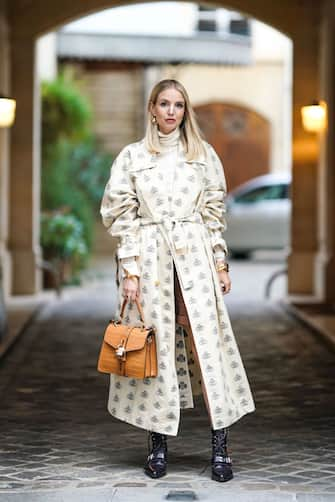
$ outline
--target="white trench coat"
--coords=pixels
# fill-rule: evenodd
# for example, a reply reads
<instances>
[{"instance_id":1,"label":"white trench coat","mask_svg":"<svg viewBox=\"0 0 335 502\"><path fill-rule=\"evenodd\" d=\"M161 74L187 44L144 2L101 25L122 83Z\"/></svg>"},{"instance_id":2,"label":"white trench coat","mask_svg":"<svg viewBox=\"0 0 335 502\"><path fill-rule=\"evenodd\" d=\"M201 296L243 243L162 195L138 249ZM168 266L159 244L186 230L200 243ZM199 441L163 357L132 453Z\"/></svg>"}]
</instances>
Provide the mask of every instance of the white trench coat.
<instances>
[{"instance_id":1,"label":"white trench coat","mask_svg":"<svg viewBox=\"0 0 335 502\"><path fill-rule=\"evenodd\" d=\"M114 161L101 205L102 219L110 234L119 237L117 255L119 259L135 256L140 270L140 302L143 308L145 324L156 328L158 364L158 377L140 380L111 375L108 410L113 416L141 428L171 435L177 435L180 419L180 408L194 407L193 402L190 363L182 327L176 324L175 318L173 262L176 269L189 319L208 397L213 429L227 427L255 408L248 381L226 308L215 267L214 246L219 245L227 249L222 235L226 227L224 215L225 209L226 182L222 165L214 149L204 141L207 156L195 161L187 161L183 152L179 152L175 172L172 197L167 197L163 171L157 160L157 155L148 153L142 140L124 148ZM137 323L140 319L135 303L129 302L124 320L128 323ZM122 270L117 266L117 282L119 289L117 317L124 299L122 295Z\"/></svg>"}]
</instances>

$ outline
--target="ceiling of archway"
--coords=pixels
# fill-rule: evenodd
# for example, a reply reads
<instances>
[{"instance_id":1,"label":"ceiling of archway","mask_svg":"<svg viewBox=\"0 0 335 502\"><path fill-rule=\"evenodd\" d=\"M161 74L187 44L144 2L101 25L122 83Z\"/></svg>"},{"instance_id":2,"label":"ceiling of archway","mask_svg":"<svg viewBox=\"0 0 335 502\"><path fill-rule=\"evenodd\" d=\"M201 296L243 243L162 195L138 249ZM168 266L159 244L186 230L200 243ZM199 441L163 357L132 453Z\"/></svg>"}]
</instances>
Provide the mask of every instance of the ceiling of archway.
<instances>
[{"instance_id":1,"label":"ceiling of archway","mask_svg":"<svg viewBox=\"0 0 335 502\"><path fill-rule=\"evenodd\" d=\"M42 0L10 0L9 7L12 31L14 37L35 37L41 35L75 19L103 9L136 2L104 0L60 0L49 2ZM283 0L275 2L266 0L217 0L210 3L220 6L237 10L271 25L294 39L298 31L317 27L321 1L309 0Z\"/></svg>"}]
</instances>

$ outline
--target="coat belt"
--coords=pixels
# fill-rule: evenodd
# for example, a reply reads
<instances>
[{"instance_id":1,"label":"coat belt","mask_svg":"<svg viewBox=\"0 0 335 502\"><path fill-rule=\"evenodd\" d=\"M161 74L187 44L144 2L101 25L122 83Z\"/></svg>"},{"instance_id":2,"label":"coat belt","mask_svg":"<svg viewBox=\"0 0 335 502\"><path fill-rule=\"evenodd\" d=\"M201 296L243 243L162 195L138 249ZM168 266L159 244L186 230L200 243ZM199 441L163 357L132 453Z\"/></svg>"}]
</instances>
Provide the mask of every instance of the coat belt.
<instances>
[{"instance_id":1,"label":"coat belt","mask_svg":"<svg viewBox=\"0 0 335 502\"><path fill-rule=\"evenodd\" d=\"M186 231L182 223L203 223L203 221L200 212L194 212L189 215L182 216L178 217L168 217L170 216L156 218L151 216L147 217L140 217L140 225L143 226L155 224L162 225L167 232L171 237L175 250L177 254L187 254L187 246Z\"/></svg>"}]
</instances>

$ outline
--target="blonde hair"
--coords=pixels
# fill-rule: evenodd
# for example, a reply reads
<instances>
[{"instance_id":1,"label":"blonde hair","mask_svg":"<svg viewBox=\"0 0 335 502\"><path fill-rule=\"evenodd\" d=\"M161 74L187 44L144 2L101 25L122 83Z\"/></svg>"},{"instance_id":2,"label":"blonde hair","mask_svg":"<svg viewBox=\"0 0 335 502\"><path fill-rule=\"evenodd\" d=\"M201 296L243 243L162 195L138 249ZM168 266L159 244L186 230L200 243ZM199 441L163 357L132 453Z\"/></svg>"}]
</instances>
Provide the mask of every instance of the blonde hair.
<instances>
[{"instance_id":1,"label":"blonde hair","mask_svg":"<svg viewBox=\"0 0 335 502\"><path fill-rule=\"evenodd\" d=\"M160 153L160 145L158 133L157 123L152 123L151 104L155 105L157 101L159 94L166 89L173 88L181 93L185 102L185 110L183 119L180 125L180 135L187 160L196 160L201 156L206 156L206 152L200 130L196 120L195 113L192 107L186 90L182 84L176 80L172 79L166 79L157 83L153 88L149 97L147 110L148 116L146 131L144 139L145 145L147 149L150 153Z\"/></svg>"}]
</instances>

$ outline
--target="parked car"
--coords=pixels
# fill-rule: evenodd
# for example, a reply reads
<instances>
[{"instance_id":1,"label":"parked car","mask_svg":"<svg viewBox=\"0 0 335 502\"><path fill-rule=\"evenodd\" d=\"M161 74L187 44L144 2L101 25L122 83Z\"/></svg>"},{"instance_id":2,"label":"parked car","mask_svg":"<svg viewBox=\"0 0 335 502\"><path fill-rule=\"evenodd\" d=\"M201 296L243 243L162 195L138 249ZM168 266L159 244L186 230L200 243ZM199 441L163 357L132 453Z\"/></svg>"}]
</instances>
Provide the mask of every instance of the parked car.
<instances>
[{"instance_id":1,"label":"parked car","mask_svg":"<svg viewBox=\"0 0 335 502\"><path fill-rule=\"evenodd\" d=\"M227 221L227 228L225 236L232 257L247 258L251 252L260 249L283 249L289 245L291 200L290 199L290 185L291 179L289 175L269 174L254 178L237 187L228 194L226 199L227 209L226 217Z\"/></svg>"}]
</instances>

